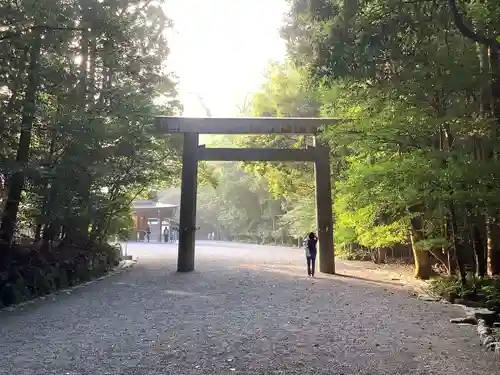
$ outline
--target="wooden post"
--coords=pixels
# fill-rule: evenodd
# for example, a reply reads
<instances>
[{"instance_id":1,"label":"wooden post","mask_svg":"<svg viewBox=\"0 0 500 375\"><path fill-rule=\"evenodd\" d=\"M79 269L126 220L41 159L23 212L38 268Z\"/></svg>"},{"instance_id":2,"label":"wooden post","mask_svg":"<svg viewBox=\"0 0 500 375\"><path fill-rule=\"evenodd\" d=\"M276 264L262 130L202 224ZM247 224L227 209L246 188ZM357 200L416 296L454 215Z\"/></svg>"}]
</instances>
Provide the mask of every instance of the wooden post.
<instances>
[{"instance_id":1,"label":"wooden post","mask_svg":"<svg viewBox=\"0 0 500 375\"><path fill-rule=\"evenodd\" d=\"M335 274L334 243L332 202L331 187L331 173L330 166L329 147L319 143L315 136L314 141L316 154L315 163L316 199L317 232L319 247L319 266L320 272L330 274Z\"/></svg>"},{"instance_id":2,"label":"wooden post","mask_svg":"<svg viewBox=\"0 0 500 375\"><path fill-rule=\"evenodd\" d=\"M196 213L197 180L198 164L197 153L199 138L198 133L184 133L181 193L179 233L178 256L177 272L189 272L194 270L195 246Z\"/></svg>"},{"instance_id":3,"label":"wooden post","mask_svg":"<svg viewBox=\"0 0 500 375\"><path fill-rule=\"evenodd\" d=\"M162 241L162 237L163 233L162 228L162 222L163 220L161 210L162 209L158 209L158 213L159 227L159 243L163 242Z\"/></svg>"}]
</instances>

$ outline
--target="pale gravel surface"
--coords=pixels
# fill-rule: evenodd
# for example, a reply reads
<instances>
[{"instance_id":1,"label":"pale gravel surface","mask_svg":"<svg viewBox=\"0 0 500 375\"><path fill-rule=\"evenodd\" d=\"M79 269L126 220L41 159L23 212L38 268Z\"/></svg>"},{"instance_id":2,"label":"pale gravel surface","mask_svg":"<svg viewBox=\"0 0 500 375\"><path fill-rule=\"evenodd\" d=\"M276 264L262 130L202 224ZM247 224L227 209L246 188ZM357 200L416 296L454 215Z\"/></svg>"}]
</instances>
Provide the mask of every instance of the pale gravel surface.
<instances>
[{"instance_id":1,"label":"pale gravel surface","mask_svg":"<svg viewBox=\"0 0 500 375\"><path fill-rule=\"evenodd\" d=\"M0 374L148 375L171 374L325 374L348 375L434 374L445 375L500 374L500 368L493 355L480 349L474 328L458 327L448 323L449 318L461 316L461 309L409 298L408 291L394 286L342 277L320 277L313 281L304 276L303 253L299 250L218 243L200 242L197 251L197 271L189 274L175 274L175 245L129 245L128 251L139 257L137 265L132 269L66 294L13 311L0 313Z\"/></svg>"}]
</instances>

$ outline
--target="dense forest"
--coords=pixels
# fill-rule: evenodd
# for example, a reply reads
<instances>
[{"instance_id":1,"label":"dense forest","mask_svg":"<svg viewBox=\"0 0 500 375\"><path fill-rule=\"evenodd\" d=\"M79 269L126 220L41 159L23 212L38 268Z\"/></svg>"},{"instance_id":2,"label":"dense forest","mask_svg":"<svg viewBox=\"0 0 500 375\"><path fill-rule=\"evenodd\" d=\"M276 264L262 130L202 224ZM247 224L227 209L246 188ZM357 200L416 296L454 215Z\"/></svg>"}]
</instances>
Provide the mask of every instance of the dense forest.
<instances>
[{"instance_id":1,"label":"dense forest","mask_svg":"<svg viewBox=\"0 0 500 375\"><path fill-rule=\"evenodd\" d=\"M481 277L500 274L500 212L498 127L500 122L500 3L494 0L480 2L371 0L361 1L318 0L292 0L281 31L288 48L287 61L272 63L261 89L251 96L238 115L328 117L343 119L339 124L325 128L319 136L331 146L336 254L361 259L372 256L382 263L390 250L415 261L416 277L427 279L437 271L460 276L458 281L465 285L468 271ZM137 0L0 0L2 23L0 30L0 274L0 302L8 304L76 282L106 271L116 263L120 255L107 242L112 235L126 236L132 226L130 208L133 199L147 196L149 190L178 185L182 142L176 137L157 136L154 126L154 116L182 114L182 105L176 99L176 77L169 72L167 31L173 24L159 1ZM209 183L199 194L199 222L209 224L227 239L290 244L315 227L314 166L302 163L202 164L201 183ZM301 136L211 137L213 145L239 147L303 147L312 140Z\"/></svg>"},{"instance_id":2,"label":"dense forest","mask_svg":"<svg viewBox=\"0 0 500 375\"><path fill-rule=\"evenodd\" d=\"M287 62L271 64L265 85L250 100L243 113L254 116L324 116L344 119L340 125L327 127L320 136L331 145L336 224L335 239L338 254L357 257L382 250L408 248L415 261L417 278L427 279L436 271L451 274L458 272L463 283L469 271L481 276L500 274L500 249L498 135L497 129L500 124L500 4L495 1L484 2L372 1L293 0L282 33L288 45L289 56ZM275 201L274 211L269 211L269 200L253 218L279 216L280 228L290 235L301 235L314 227L314 187L311 183L312 165L259 163L240 166L243 171L258 175L260 179L251 181L256 186L262 186ZM301 147L308 140L298 136L251 136L237 138L233 143L238 146ZM241 178L225 177L236 185Z\"/></svg>"},{"instance_id":3,"label":"dense forest","mask_svg":"<svg viewBox=\"0 0 500 375\"><path fill-rule=\"evenodd\" d=\"M169 53L165 31L172 24L158 2L138 0L31 0L15 1L1 0L0 5L2 20L0 31L0 165L2 211L0 230L1 277L0 302L7 304L24 298L25 294L43 294L55 288L90 277L87 270L95 269L98 274L116 263L116 252L106 244L106 238L130 227L130 202L152 186L172 183L179 173L179 141L168 137L154 137L154 115L180 114L181 106L175 99L175 80L166 70L166 59Z\"/></svg>"},{"instance_id":4,"label":"dense forest","mask_svg":"<svg viewBox=\"0 0 500 375\"><path fill-rule=\"evenodd\" d=\"M500 66L498 34L500 23L500 5L497 1L470 2L398 1L293 1L283 32L288 44L291 63L308 81L307 99L293 105L291 110L347 119L341 125L325 129L324 137L332 148L336 203L337 243L354 242L367 247L383 247L406 243L411 245L416 265L416 276L425 279L431 275L433 259L437 261L451 274L458 270L462 283L470 266L479 276L500 274L500 238L498 188L498 141L497 128L500 124ZM279 101L273 110L289 113L290 107L280 108Z\"/></svg>"}]
</instances>

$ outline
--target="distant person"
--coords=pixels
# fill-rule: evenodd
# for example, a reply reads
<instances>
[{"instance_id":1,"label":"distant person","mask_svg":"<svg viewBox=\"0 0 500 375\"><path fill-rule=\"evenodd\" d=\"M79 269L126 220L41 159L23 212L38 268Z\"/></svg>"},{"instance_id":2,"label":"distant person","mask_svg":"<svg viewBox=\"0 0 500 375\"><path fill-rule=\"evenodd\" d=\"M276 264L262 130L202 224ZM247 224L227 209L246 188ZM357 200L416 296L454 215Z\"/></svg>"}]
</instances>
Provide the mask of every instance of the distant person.
<instances>
[{"instance_id":1,"label":"distant person","mask_svg":"<svg viewBox=\"0 0 500 375\"><path fill-rule=\"evenodd\" d=\"M317 242L318 240L314 232L311 232L308 237L307 241L305 242L306 252L307 265L308 275L312 277L314 277L315 271L315 264L317 252Z\"/></svg>"},{"instance_id":2,"label":"distant person","mask_svg":"<svg viewBox=\"0 0 500 375\"><path fill-rule=\"evenodd\" d=\"M146 229L146 237L148 242L150 242L151 228L150 230L149 224Z\"/></svg>"},{"instance_id":3,"label":"distant person","mask_svg":"<svg viewBox=\"0 0 500 375\"><path fill-rule=\"evenodd\" d=\"M165 243L168 243L169 241L169 229L166 227L163 232L164 239Z\"/></svg>"}]
</instances>

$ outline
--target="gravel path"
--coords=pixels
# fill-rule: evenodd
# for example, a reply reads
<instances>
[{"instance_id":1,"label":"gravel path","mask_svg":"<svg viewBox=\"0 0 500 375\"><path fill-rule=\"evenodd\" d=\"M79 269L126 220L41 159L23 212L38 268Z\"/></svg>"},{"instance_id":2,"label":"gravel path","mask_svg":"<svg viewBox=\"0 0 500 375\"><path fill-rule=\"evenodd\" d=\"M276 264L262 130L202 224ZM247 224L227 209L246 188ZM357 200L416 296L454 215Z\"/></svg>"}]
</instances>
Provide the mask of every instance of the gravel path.
<instances>
[{"instance_id":1,"label":"gravel path","mask_svg":"<svg viewBox=\"0 0 500 375\"><path fill-rule=\"evenodd\" d=\"M129 245L129 252L140 258L135 268L74 291L9 312L0 312L0 374L148 375L171 374L333 374L340 375L363 374L377 375L406 374L467 375L500 373L500 367L492 354L483 353L473 328L452 326L447 320L461 315L461 309L408 298L408 291L396 286L342 277L319 277L314 280L304 277L303 256L301 250L202 242L197 248L197 271L189 274L175 274L175 245Z\"/></svg>"}]
</instances>

